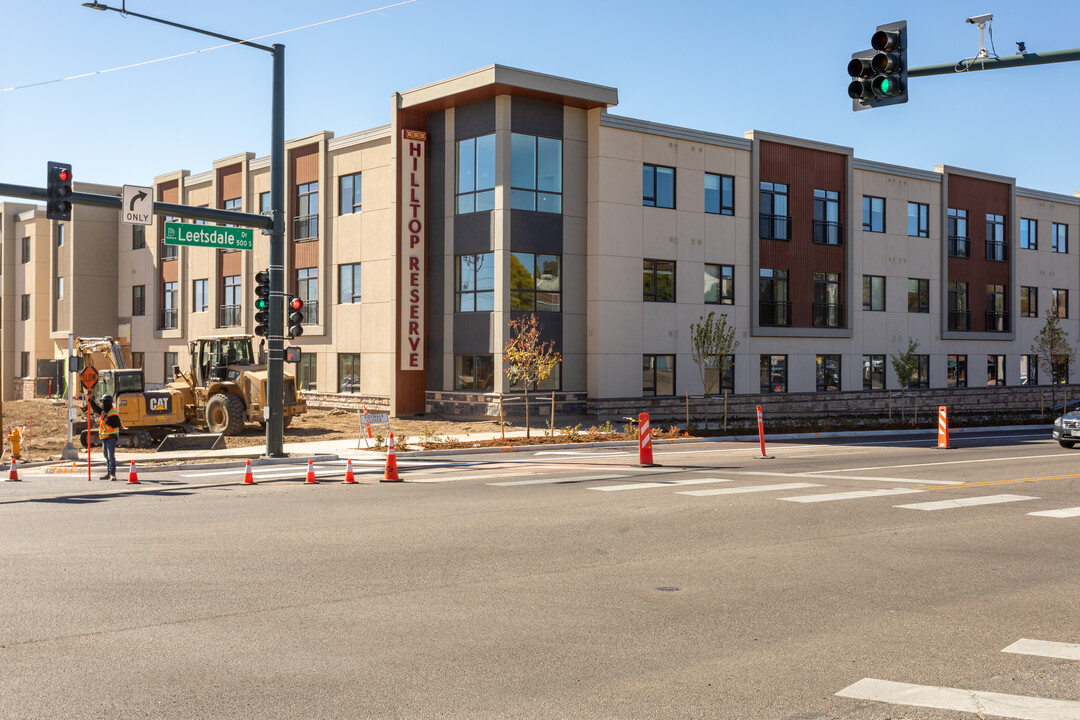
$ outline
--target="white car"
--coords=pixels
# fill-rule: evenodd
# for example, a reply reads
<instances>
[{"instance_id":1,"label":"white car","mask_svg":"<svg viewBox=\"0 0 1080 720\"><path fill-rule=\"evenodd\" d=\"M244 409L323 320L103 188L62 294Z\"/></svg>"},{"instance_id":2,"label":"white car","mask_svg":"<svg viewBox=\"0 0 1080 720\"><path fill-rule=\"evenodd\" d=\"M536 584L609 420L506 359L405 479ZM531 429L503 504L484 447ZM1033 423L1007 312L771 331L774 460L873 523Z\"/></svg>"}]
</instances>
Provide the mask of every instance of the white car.
<instances>
[{"instance_id":1,"label":"white car","mask_svg":"<svg viewBox=\"0 0 1080 720\"><path fill-rule=\"evenodd\" d=\"M1067 448L1072 448L1076 442L1080 442L1080 411L1070 411L1059 417L1054 422L1052 437L1058 441L1061 446Z\"/></svg>"}]
</instances>

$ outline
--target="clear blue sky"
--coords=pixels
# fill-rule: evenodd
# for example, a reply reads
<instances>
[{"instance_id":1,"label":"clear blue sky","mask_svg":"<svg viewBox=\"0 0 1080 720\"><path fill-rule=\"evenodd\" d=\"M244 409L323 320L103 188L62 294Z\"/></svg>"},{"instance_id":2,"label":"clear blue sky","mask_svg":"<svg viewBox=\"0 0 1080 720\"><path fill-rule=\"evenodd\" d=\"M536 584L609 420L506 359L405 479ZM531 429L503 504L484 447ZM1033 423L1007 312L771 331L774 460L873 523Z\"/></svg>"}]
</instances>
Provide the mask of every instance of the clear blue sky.
<instances>
[{"instance_id":1,"label":"clear blue sky","mask_svg":"<svg viewBox=\"0 0 1080 720\"><path fill-rule=\"evenodd\" d=\"M406 5L261 41L287 45L287 139L326 129L342 135L389 122L390 94L495 63L616 87L621 101L614 114L737 136L754 129L855 147L856 157L926 169L944 163L1014 177L1020 185L1069 195L1080 189L1078 128L1080 62L912 79L908 104L854 113L846 94L846 66L852 52L865 49L876 24L908 20L911 67L951 62L976 54L979 30L963 21L969 16L993 11L994 43L1000 56L1015 54L1018 39L1032 52L1080 47L1080 1L994 0L963 2L849 3L597 0L550 0L540 4L506 0L419 0ZM73 162L77 180L117 184L150 184L154 176L179 169L203 173L215 159L245 151L269 154L270 57L251 48L234 47L132 69L0 93L0 182L43 186L46 160ZM102 70L213 46L218 41L134 18L83 8L78 0L5 0L0 8L0 89ZM128 9L241 37L253 37L387 5L397 0L128 0Z\"/></svg>"}]
</instances>

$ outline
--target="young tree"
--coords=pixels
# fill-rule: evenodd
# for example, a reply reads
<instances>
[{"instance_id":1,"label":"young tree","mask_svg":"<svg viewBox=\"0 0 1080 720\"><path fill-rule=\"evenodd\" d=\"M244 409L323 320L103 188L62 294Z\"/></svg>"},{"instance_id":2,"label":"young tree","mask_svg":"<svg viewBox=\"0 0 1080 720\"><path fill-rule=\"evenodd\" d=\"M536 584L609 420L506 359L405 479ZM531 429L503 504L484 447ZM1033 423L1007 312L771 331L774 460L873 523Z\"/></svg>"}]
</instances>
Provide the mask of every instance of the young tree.
<instances>
[{"instance_id":1,"label":"young tree","mask_svg":"<svg viewBox=\"0 0 1080 720\"><path fill-rule=\"evenodd\" d=\"M1040 331L1031 347L1031 352L1038 357L1039 366L1051 380L1052 390L1051 405L1056 402L1056 386L1059 382L1068 383L1068 367L1075 360L1076 350L1069 344L1068 333L1060 326L1058 313L1056 307L1052 304L1047 314L1046 322ZM1062 369L1065 376L1059 378Z\"/></svg>"},{"instance_id":2,"label":"young tree","mask_svg":"<svg viewBox=\"0 0 1080 720\"><path fill-rule=\"evenodd\" d=\"M890 359L902 391L905 391L915 383L915 375L918 370L918 362L919 358L917 351L919 344L918 340L909 337L909 344L907 350L903 353L895 355L891 355Z\"/></svg>"},{"instance_id":3,"label":"young tree","mask_svg":"<svg viewBox=\"0 0 1080 720\"><path fill-rule=\"evenodd\" d=\"M530 438L530 414L528 393L530 386L549 377L553 369L561 360L560 353L554 350L554 341L541 341L541 325L533 312L511 321L509 325L510 337L505 346L503 358L506 367L505 372L512 383L521 383L524 390L526 417L526 435Z\"/></svg>"},{"instance_id":4,"label":"young tree","mask_svg":"<svg viewBox=\"0 0 1080 720\"><path fill-rule=\"evenodd\" d=\"M699 316L699 323L691 323L691 344L692 358L698 366L703 383L705 398L705 427L708 428L708 396L713 393L722 378L733 363L734 353L740 343L735 338L735 327L727 325L727 314L721 314L718 319L715 312L710 312L707 317ZM707 371L714 362L718 371L715 376Z\"/></svg>"}]
</instances>

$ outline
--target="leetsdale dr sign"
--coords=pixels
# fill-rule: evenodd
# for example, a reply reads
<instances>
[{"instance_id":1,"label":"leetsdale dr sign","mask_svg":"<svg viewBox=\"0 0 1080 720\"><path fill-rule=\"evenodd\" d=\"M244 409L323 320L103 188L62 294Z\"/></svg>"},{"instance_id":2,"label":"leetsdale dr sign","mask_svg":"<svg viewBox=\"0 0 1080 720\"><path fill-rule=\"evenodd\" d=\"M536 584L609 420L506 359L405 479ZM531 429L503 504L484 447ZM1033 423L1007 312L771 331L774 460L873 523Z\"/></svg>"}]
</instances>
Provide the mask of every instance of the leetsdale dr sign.
<instances>
[{"instance_id":1,"label":"leetsdale dr sign","mask_svg":"<svg viewBox=\"0 0 1080 720\"><path fill-rule=\"evenodd\" d=\"M250 228L245 228L214 226L191 223L171 222L165 222L165 245L182 245L230 250L252 250L254 242L254 231Z\"/></svg>"}]
</instances>

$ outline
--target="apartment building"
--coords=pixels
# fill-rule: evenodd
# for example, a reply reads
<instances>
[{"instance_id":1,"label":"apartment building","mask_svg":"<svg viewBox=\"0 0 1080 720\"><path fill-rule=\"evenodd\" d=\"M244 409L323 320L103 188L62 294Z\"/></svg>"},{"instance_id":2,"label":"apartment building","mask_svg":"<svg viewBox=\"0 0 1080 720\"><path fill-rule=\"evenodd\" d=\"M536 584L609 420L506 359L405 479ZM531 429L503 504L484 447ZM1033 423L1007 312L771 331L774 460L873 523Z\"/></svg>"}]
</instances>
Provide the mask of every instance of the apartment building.
<instances>
[{"instance_id":1,"label":"apartment building","mask_svg":"<svg viewBox=\"0 0 1080 720\"><path fill-rule=\"evenodd\" d=\"M754 130L735 136L617 116L615 88L495 65L392 96L389 124L339 137L326 131L289 141L286 148L286 289L305 300L303 358L295 370L303 390L322 396L370 396L400 414L440 410L483 411L493 392L513 392L500 355L513 317L535 311L563 362L540 388L580 407L608 399L700 395L704 386L691 356L690 325L713 310L735 325L739 347L719 386L736 394L823 393L896 388L889 358L917 340L921 388L1065 383L1077 369L1061 366L1053 379L1040 372L1029 348L1051 312L1075 340L1079 336L1080 249L1068 243L1080 229L1080 198L1017 187L1014 178L948 166L917 170L858 158L852 148ZM36 378L35 360L63 357L66 333L127 335L150 383L166 382L194 336L251 332L253 275L268 265L268 240L258 232L253 252L163 245L165 217L146 229L120 224L106 211L77 207L71 223L49 223L36 205L0 205L3 254L3 386L6 399L19 378ZM153 180L158 201L254 212L269 210L269 159L243 153L218 160L205 172L170 171ZM100 290L111 282L116 294L99 302ZM85 257L64 249L75 236ZM32 260L19 262L25 241Z\"/></svg>"}]
</instances>

